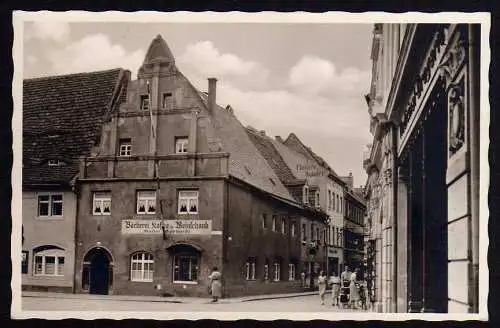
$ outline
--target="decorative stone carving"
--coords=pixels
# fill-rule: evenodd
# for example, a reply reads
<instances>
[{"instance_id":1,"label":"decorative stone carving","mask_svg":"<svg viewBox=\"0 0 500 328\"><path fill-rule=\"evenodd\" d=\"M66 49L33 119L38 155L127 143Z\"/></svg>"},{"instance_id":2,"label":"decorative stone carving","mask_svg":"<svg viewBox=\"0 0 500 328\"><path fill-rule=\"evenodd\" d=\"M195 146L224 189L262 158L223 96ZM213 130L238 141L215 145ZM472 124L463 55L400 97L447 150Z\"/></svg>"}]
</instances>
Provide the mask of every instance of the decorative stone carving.
<instances>
[{"instance_id":1,"label":"decorative stone carving","mask_svg":"<svg viewBox=\"0 0 500 328\"><path fill-rule=\"evenodd\" d=\"M449 147L450 155L454 154L462 147L464 143L465 127L465 109L463 93L463 88L459 85L453 85L450 89L448 95L449 126Z\"/></svg>"},{"instance_id":2,"label":"decorative stone carving","mask_svg":"<svg viewBox=\"0 0 500 328\"><path fill-rule=\"evenodd\" d=\"M458 30L443 61L439 66L441 75L442 75L445 81L446 88L450 87L463 62L465 61L466 55L467 40L465 39L466 35L464 31Z\"/></svg>"}]
</instances>

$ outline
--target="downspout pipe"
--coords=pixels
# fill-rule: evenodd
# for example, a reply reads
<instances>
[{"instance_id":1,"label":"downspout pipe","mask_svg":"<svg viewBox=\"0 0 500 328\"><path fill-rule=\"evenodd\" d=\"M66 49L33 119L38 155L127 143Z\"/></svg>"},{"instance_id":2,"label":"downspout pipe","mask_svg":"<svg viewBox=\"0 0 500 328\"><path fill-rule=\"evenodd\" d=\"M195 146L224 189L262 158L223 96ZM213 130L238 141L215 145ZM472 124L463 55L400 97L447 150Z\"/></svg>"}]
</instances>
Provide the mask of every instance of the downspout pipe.
<instances>
[{"instance_id":1,"label":"downspout pipe","mask_svg":"<svg viewBox=\"0 0 500 328\"><path fill-rule=\"evenodd\" d=\"M398 173L397 142L397 125L393 123L391 125L391 134L392 172L392 211L393 220L392 225L392 246L393 253L392 260L392 277L391 281L392 285L392 293L391 297L392 301L392 313L398 313L397 305L398 303L397 281L398 273L398 242L397 238L398 236Z\"/></svg>"}]
</instances>

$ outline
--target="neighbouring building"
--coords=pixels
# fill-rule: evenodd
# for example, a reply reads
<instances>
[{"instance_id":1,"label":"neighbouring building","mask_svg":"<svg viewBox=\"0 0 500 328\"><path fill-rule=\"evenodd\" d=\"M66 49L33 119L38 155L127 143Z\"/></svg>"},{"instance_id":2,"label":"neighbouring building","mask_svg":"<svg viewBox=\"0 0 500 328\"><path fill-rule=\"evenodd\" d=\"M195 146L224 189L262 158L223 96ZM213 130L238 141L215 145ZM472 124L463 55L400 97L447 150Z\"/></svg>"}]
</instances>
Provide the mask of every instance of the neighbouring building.
<instances>
[{"instance_id":1,"label":"neighbouring building","mask_svg":"<svg viewBox=\"0 0 500 328\"><path fill-rule=\"evenodd\" d=\"M370 275L373 279L371 289L381 312L447 312L478 313L479 183L479 87L480 25L459 24L375 24L371 56L373 64L371 91L366 97L374 139L364 159L364 165L369 177L364 191L368 204L367 231L370 235L367 246Z\"/></svg>"},{"instance_id":2,"label":"neighbouring building","mask_svg":"<svg viewBox=\"0 0 500 328\"><path fill-rule=\"evenodd\" d=\"M79 169L79 157L90 155L93 142L100 136L100 123L106 119L106 113L115 107L126 76L126 71L117 69L106 71L29 79L23 80L23 140L22 205L23 241L22 250L22 288L29 290L72 292L74 287L75 228L77 211L78 195L75 189L75 179Z\"/></svg>"},{"instance_id":3,"label":"neighbouring building","mask_svg":"<svg viewBox=\"0 0 500 328\"><path fill-rule=\"evenodd\" d=\"M301 290L300 270L304 267L304 227L314 223L322 230L327 222L327 215L296 200L254 144L230 107L222 108L216 104L216 79L209 78L207 93L198 91L177 68L174 57L162 36L157 36L150 45L136 80L128 81L125 99L118 108L110 108L93 154L81 158L79 174L75 180L78 197L78 215L76 231L75 288L78 293L207 296L208 276L215 265L223 273L223 296L292 292ZM323 256L320 248L317 256Z\"/></svg>"}]
</instances>

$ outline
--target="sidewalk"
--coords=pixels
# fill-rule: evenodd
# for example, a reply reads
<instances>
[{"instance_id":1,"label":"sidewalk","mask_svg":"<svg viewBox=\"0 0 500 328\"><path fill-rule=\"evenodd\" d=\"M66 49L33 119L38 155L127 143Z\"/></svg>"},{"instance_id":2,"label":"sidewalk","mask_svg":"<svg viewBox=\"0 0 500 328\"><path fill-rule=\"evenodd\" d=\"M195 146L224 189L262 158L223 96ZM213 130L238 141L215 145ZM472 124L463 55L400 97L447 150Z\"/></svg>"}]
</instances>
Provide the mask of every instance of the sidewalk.
<instances>
[{"instance_id":1,"label":"sidewalk","mask_svg":"<svg viewBox=\"0 0 500 328\"><path fill-rule=\"evenodd\" d=\"M81 294L58 293L52 292L34 292L22 291L22 297L47 298L70 299L91 299L100 300L123 301L148 302L180 303L196 304L211 302L211 297L204 298L196 297L172 297L150 296L120 295L103 295ZM258 295L230 298L225 298L218 301L221 303L237 303L263 300L288 298L315 295L318 293L313 291L309 291L307 292L296 293L278 294Z\"/></svg>"}]
</instances>

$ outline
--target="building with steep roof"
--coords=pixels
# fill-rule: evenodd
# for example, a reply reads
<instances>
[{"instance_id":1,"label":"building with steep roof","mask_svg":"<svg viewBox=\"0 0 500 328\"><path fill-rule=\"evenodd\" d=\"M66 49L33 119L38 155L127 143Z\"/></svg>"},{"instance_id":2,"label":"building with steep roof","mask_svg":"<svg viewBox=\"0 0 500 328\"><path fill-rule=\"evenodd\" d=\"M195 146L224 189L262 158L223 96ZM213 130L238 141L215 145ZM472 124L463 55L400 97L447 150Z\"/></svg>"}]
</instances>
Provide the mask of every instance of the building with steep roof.
<instances>
[{"instance_id":1,"label":"building with steep roof","mask_svg":"<svg viewBox=\"0 0 500 328\"><path fill-rule=\"evenodd\" d=\"M223 296L299 291L303 286L300 280L302 236L298 226L304 221L325 225L326 215L297 201L268 161L264 158L230 108L220 107L216 102L216 79L208 78L208 93L198 91L177 68L174 56L161 36L157 36L150 45L136 80L129 81L125 101L111 112L107 120L103 121L98 146L93 153L82 158L76 182L79 197L76 236L76 255L75 286L77 292L103 294L157 294L207 296L208 276L215 265L223 273Z\"/></svg>"},{"instance_id":2,"label":"building with steep roof","mask_svg":"<svg viewBox=\"0 0 500 328\"><path fill-rule=\"evenodd\" d=\"M23 81L23 126L22 213L23 233L22 288L34 290L73 291L74 261L75 245L74 241L77 210L78 193L75 188L75 180L79 170L79 157L92 155L94 145L99 142L101 125L117 107L124 98L127 85L129 72L122 69L114 69L105 71L28 79Z\"/></svg>"}]
</instances>

